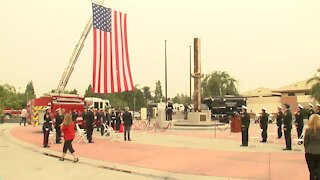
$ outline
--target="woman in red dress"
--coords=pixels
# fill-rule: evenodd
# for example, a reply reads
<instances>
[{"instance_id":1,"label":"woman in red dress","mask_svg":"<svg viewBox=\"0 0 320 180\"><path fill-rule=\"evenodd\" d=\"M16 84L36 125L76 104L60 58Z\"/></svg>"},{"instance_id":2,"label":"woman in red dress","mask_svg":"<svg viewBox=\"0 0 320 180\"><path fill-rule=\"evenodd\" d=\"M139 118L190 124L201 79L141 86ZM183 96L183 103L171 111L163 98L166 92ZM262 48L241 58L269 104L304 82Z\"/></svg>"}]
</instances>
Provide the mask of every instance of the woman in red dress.
<instances>
[{"instance_id":1,"label":"woman in red dress","mask_svg":"<svg viewBox=\"0 0 320 180\"><path fill-rule=\"evenodd\" d=\"M61 129L61 133L62 131L64 135L64 140L63 153L61 158L59 159L62 161L63 161L68 149L70 151L74 159L73 162L77 162L79 161L78 157L76 157L74 152L75 152L72 146L72 142L75 136L75 131L74 129L75 125L70 114L66 114L66 115L63 121Z\"/></svg>"}]
</instances>

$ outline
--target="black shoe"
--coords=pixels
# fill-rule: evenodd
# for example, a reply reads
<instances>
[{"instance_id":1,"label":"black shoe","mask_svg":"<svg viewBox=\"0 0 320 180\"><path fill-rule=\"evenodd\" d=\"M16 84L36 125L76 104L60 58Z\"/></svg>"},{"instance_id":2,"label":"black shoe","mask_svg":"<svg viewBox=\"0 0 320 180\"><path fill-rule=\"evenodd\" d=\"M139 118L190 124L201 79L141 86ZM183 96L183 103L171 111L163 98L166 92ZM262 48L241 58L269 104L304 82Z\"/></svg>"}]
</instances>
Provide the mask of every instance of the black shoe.
<instances>
[{"instance_id":1,"label":"black shoe","mask_svg":"<svg viewBox=\"0 0 320 180\"><path fill-rule=\"evenodd\" d=\"M128 141L132 141L130 138Z\"/></svg>"},{"instance_id":2,"label":"black shoe","mask_svg":"<svg viewBox=\"0 0 320 180\"><path fill-rule=\"evenodd\" d=\"M60 161L64 161L64 158L59 158Z\"/></svg>"},{"instance_id":3,"label":"black shoe","mask_svg":"<svg viewBox=\"0 0 320 180\"><path fill-rule=\"evenodd\" d=\"M268 141L259 141L262 143L266 143Z\"/></svg>"},{"instance_id":4,"label":"black shoe","mask_svg":"<svg viewBox=\"0 0 320 180\"><path fill-rule=\"evenodd\" d=\"M56 144L61 144L63 142L56 142Z\"/></svg>"},{"instance_id":5,"label":"black shoe","mask_svg":"<svg viewBox=\"0 0 320 180\"><path fill-rule=\"evenodd\" d=\"M94 143L96 142L90 141L88 142L90 143Z\"/></svg>"},{"instance_id":6,"label":"black shoe","mask_svg":"<svg viewBox=\"0 0 320 180\"><path fill-rule=\"evenodd\" d=\"M79 161L79 158L75 158L73 162L75 163Z\"/></svg>"},{"instance_id":7,"label":"black shoe","mask_svg":"<svg viewBox=\"0 0 320 180\"><path fill-rule=\"evenodd\" d=\"M246 147L248 145L239 145L242 147Z\"/></svg>"},{"instance_id":8,"label":"black shoe","mask_svg":"<svg viewBox=\"0 0 320 180\"><path fill-rule=\"evenodd\" d=\"M285 148L282 150L292 150L292 148Z\"/></svg>"},{"instance_id":9,"label":"black shoe","mask_svg":"<svg viewBox=\"0 0 320 180\"><path fill-rule=\"evenodd\" d=\"M124 141L127 141L125 138Z\"/></svg>"}]
</instances>

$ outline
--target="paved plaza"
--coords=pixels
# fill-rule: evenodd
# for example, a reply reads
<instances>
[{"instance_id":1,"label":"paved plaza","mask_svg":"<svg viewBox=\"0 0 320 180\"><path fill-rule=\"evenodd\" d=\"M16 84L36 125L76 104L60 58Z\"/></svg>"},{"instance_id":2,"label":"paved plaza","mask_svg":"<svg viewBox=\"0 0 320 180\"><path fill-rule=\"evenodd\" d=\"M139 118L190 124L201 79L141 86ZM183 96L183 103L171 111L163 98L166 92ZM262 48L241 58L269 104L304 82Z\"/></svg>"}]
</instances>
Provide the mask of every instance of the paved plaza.
<instances>
[{"instance_id":1,"label":"paved plaza","mask_svg":"<svg viewBox=\"0 0 320 180\"><path fill-rule=\"evenodd\" d=\"M297 149L293 151L283 151L284 146L284 139L272 138L275 124L269 125L269 143L254 143L253 139L249 139L249 147L240 147L241 141L241 133L230 133L229 126L220 126L216 129L212 127L202 128L190 128L176 127L163 131L151 129L146 131L139 125L133 126L132 136L133 142L123 141L123 133L119 134L121 140L117 142L111 142L107 136L102 136L95 128L93 138L95 143L89 144L82 142L73 144L80 161L76 163L69 161L62 162L58 160L62 150L62 144L50 144L50 148L42 148L43 135L41 131L41 126L20 126L14 123L0 124L0 176L2 180L13 179L55 179L59 178L92 179L175 179L205 179L270 179L281 180L286 179L295 180L308 179L309 175L303 152ZM261 131L257 124L251 124L249 136L260 136ZM293 138L297 137L293 129ZM73 157L67 154L68 159Z\"/></svg>"}]
</instances>

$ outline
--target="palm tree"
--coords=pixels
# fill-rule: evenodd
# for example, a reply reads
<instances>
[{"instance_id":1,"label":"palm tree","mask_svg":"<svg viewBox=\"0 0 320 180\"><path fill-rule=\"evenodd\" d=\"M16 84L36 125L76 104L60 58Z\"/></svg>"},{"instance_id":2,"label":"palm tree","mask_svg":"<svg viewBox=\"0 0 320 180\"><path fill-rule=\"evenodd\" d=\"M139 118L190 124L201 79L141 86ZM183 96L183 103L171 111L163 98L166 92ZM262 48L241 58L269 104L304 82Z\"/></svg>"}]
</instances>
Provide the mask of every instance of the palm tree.
<instances>
[{"instance_id":1,"label":"palm tree","mask_svg":"<svg viewBox=\"0 0 320 180\"><path fill-rule=\"evenodd\" d=\"M307 84L311 83L313 84L310 91L311 97L315 98L316 101L320 102L320 67L315 74L314 77L310 78L307 82Z\"/></svg>"}]
</instances>

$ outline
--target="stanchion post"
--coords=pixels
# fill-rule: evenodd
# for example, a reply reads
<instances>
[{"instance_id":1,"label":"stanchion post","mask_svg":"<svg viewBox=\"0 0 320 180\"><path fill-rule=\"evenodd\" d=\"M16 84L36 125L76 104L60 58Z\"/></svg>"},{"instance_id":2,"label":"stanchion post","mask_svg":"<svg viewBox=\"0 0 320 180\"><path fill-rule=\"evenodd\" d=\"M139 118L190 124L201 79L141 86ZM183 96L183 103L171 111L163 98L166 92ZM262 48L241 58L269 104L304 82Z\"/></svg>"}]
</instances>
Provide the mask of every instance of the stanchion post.
<instances>
[{"instance_id":1,"label":"stanchion post","mask_svg":"<svg viewBox=\"0 0 320 180\"><path fill-rule=\"evenodd\" d=\"M216 134L217 124L215 120L215 122L215 137L216 139Z\"/></svg>"}]
</instances>

